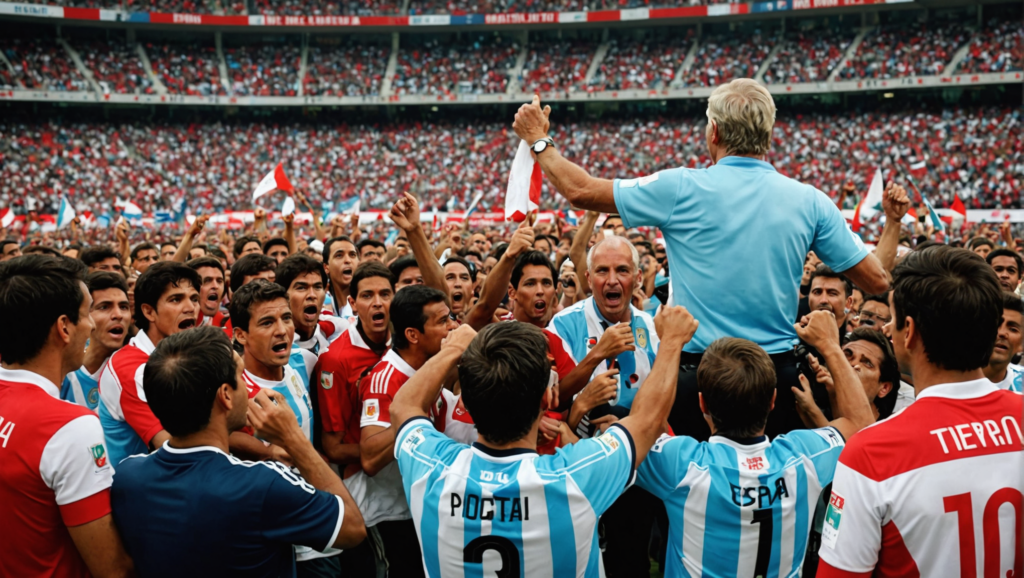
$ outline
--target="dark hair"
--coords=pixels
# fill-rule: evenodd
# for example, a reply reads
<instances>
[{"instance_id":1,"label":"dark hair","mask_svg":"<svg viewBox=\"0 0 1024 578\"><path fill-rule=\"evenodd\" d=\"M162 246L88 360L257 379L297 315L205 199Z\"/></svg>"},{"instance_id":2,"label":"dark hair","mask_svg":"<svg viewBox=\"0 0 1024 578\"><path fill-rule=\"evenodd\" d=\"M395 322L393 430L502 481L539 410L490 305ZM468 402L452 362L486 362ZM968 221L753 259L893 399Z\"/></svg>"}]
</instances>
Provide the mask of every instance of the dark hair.
<instances>
[{"instance_id":1,"label":"dark hair","mask_svg":"<svg viewBox=\"0 0 1024 578\"><path fill-rule=\"evenodd\" d=\"M246 276L254 276L266 271L272 271L276 270L277 264L276 260L266 255L253 253L245 256L239 259L231 266L230 273L230 286L233 293L239 289L243 284Z\"/></svg>"},{"instance_id":2,"label":"dark hair","mask_svg":"<svg viewBox=\"0 0 1024 578\"><path fill-rule=\"evenodd\" d=\"M173 241L166 241L162 243L161 243L159 247L161 251L164 247L170 246L175 247L176 250L178 246L178 244Z\"/></svg>"},{"instance_id":3,"label":"dark hair","mask_svg":"<svg viewBox=\"0 0 1024 578\"><path fill-rule=\"evenodd\" d=\"M1013 250L1005 248L1000 248L992 251L985 257L987 263L991 265L994 259L998 257L1012 257L1015 261L1017 266L1018 274L1019 276L1024 270L1024 260L1020 255L1020 254Z\"/></svg>"},{"instance_id":4,"label":"dark hair","mask_svg":"<svg viewBox=\"0 0 1024 578\"><path fill-rule=\"evenodd\" d=\"M108 246L104 245L99 245L86 248L80 253L79 258L88 268L97 263L114 257L120 261L120 254Z\"/></svg>"},{"instance_id":5,"label":"dark hair","mask_svg":"<svg viewBox=\"0 0 1024 578\"><path fill-rule=\"evenodd\" d=\"M413 285L395 294L390 306L390 319L393 327L392 334L393 349L404 350L410 346L404 332L409 328L413 328L423 333L428 320L423 310L428 305L439 302L446 302L448 296L443 292L435 288L419 285Z\"/></svg>"},{"instance_id":6,"label":"dark hair","mask_svg":"<svg viewBox=\"0 0 1024 578\"><path fill-rule=\"evenodd\" d=\"M200 243L195 243L190 247L189 254L192 250L199 249L204 250L204 256L209 255L211 252L210 246L206 244Z\"/></svg>"},{"instance_id":7,"label":"dark hair","mask_svg":"<svg viewBox=\"0 0 1024 578\"><path fill-rule=\"evenodd\" d=\"M133 261L137 259L138 254L142 251L147 250L153 250L157 252L157 256L159 257L159 249L153 243L149 242L142 242L137 245L132 249L130 253L130 257Z\"/></svg>"},{"instance_id":8,"label":"dark hair","mask_svg":"<svg viewBox=\"0 0 1024 578\"><path fill-rule=\"evenodd\" d=\"M494 258L499 261L508 249L509 244L505 242L500 242L493 246L491 252L489 256Z\"/></svg>"},{"instance_id":9,"label":"dark hair","mask_svg":"<svg viewBox=\"0 0 1024 578\"><path fill-rule=\"evenodd\" d=\"M505 444L521 439L527 435L540 412L542 399L549 382L551 365L547 358L548 342L542 330L528 323L494 323L487 326L476 336L463 354L458 370L464 404L475 422L479 434L492 444Z\"/></svg>"},{"instance_id":10,"label":"dark hair","mask_svg":"<svg viewBox=\"0 0 1024 578\"><path fill-rule=\"evenodd\" d=\"M368 238L360 241L356 246L357 252L361 254L363 247L369 246L377 248L386 249L386 245L383 243L375 239Z\"/></svg>"},{"instance_id":11,"label":"dark hair","mask_svg":"<svg viewBox=\"0 0 1024 578\"><path fill-rule=\"evenodd\" d=\"M648 253L654 254L654 249L652 244L648 240L644 240L634 244L635 247L643 247L647 249Z\"/></svg>"},{"instance_id":12,"label":"dark hair","mask_svg":"<svg viewBox=\"0 0 1024 578\"><path fill-rule=\"evenodd\" d=\"M350 286L350 294L354 300L359 290L359 284L362 280L374 277L382 277L388 280L393 291L395 287L395 280L389 268L381 263L376 261L368 261L357 266L353 274Z\"/></svg>"},{"instance_id":13,"label":"dark hair","mask_svg":"<svg viewBox=\"0 0 1024 578\"><path fill-rule=\"evenodd\" d=\"M463 265L467 270L470 276L471 282L475 283L477 275L476 267L461 256L449 256L442 265L442 269L450 263L458 263Z\"/></svg>"},{"instance_id":14,"label":"dark hair","mask_svg":"<svg viewBox=\"0 0 1024 578\"><path fill-rule=\"evenodd\" d=\"M224 267L218 259L208 256L203 256L186 261L186 265L191 268L198 271L199 268L210 267L220 270L223 275L224 273Z\"/></svg>"},{"instance_id":15,"label":"dark hair","mask_svg":"<svg viewBox=\"0 0 1024 578\"><path fill-rule=\"evenodd\" d=\"M222 329L217 327L204 326L177 333L161 340L145 365L143 376L149 407L167 432L176 437L186 436L200 431L208 425L216 393L224 383L229 384L234 390L238 387L236 375L237 370L231 343Z\"/></svg>"},{"instance_id":16,"label":"dark hair","mask_svg":"<svg viewBox=\"0 0 1024 578\"><path fill-rule=\"evenodd\" d=\"M830 278L839 279L843 285L845 293L844 297L851 297L853 286L847 277L839 273L835 272L825 264L819 264L815 269L810 278L808 285L812 287L814 279L819 277L824 278Z\"/></svg>"},{"instance_id":17,"label":"dark hair","mask_svg":"<svg viewBox=\"0 0 1024 578\"><path fill-rule=\"evenodd\" d=\"M10 239L2 239L0 242L0 252L6 251L6 246L11 244L18 245L20 248L20 244L18 241Z\"/></svg>"},{"instance_id":18,"label":"dark hair","mask_svg":"<svg viewBox=\"0 0 1024 578\"><path fill-rule=\"evenodd\" d=\"M889 292L888 291L878 294L864 294L862 301L862 305L869 302L876 302L884 304L887 307L889 307Z\"/></svg>"},{"instance_id":19,"label":"dark hair","mask_svg":"<svg viewBox=\"0 0 1024 578\"><path fill-rule=\"evenodd\" d=\"M554 265L546 255L539 251L534 250L530 250L518 256L513 266L510 280L512 287L518 290L525 266L542 266L546 267L550 270L553 282L558 279L558 272Z\"/></svg>"},{"instance_id":20,"label":"dark hair","mask_svg":"<svg viewBox=\"0 0 1024 578\"><path fill-rule=\"evenodd\" d=\"M85 282L90 293L91 294L102 290L114 288L122 290L127 297L128 291L128 287L126 279L121 275L115 273L103 271L97 271L86 275Z\"/></svg>"},{"instance_id":21,"label":"dark hair","mask_svg":"<svg viewBox=\"0 0 1024 578\"><path fill-rule=\"evenodd\" d=\"M23 249L23 255L31 255L62 256L62 253L56 249L52 247L40 245L33 245Z\"/></svg>"},{"instance_id":22,"label":"dark hair","mask_svg":"<svg viewBox=\"0 0 1024 578\"><path fill-rule=\"evenodd\" d=\"M1024 314L1024 300L1018 295L1014 293L1006 291L1003 291L1003 310L1009 310Z\"/></svg>"},{"instance_id":23,"label":"dark hair","mask_svg":"<svg viewBox=\"0 0 1024 578\"><path fill-rule=\"evenodd\" d=\"M290 247L288 243L284 238L280 237L276 237L267 240L262 247L262 253L267 254L269 250L275 246L282 246L286 248L286 250L290 250Z\"/></svg>"},{"instance_id":24,"label":"dark hair","mask_svg":"<svg viewBox=\"0 0 1024 578\"><path fill-rule=\"evenodd\" d=\"M233 254L236 259L240 256L245 247L249 243L254 242L260 245L259 239L255 236L243 235L236 240L233 246Z\"/></svg>"},{"instance_id":25,"label":"dark hair","mask_svg":"<svg viewBox=\"0 0 1024 578\"><path fill-rule=\"evenodd\" d=\"M63 250L76 250L81 251L84 247L83 243L73 242L63 247Z\"/></svg>"},{"instance_id":26,"label":"dark hair","mask_svg":"<svg viewBox=\"0 0 1024 578\"><path fill-rule=\"evenodd\" d=\"M774 365L767 353L755 343L745 339L727 337L715 340L706 350L697 369L698 390L702 394L706 410L710 414L718 434L735 438L752 438L765 427L777 381Z\"/></svg>"},{"instance_id":27,"label":"dark hair","mask_svg":"<svg viewBox=\"0 0 1024 578\"><path fill-rule=\"evenodd\" d=\"M280 285L287 291L294 280L299 277L311 273L317 273L322 281L326 286L328 282L327 275L323 265L315 259L306 254L299 253L290 255L286 258L277 266L275 274L275 282Z\"/></svg>"},{"instance_id":28,"label":"dark hair","mask_svg":"<svg viewBox=\"0 0 1024 578\"><path fill-rule=\"evenodd\" d=\"M324 244L322 252L323 263L325 264L329 262L331 248L334 243L343 241L355 245L348 236L340 235L328 239Z\"/></svg>"},{"instance_id":29,"label":"dark hair","mask_svg":"<svg viewBox=\"0 0 1024 578\"><path fill-rule=\"evenodd\" d=\"M202 287L201 278L195 270L180 262L168 261L155 263L139 276L134 291L134 311L133 321L138 328L143 331L148 330L149 322L143 313L142 305L149 305L155 309L160 298L169 286L175 286L183 280L188 281L197 291Z\"/></svg>"},{"instance_id":30,"label":"dark hair","mask_svg":"<svg viewBox=\"0 0 1024 578\"><path fill-rule=\"evenodd\" d=\"M251 310L254 305L280 299L287 301L287 294L286 289L276 283L271 283L264 279L258 279L242 286L237 292L233 294L228 309L232 327L246 331L250 331Z\"/></svg>"},{"instance_id":31,"label":"dark hair","mask_svg":"<svg viewBox=\"0 0 1024 578\"><path fill-rule=\"evenodd\" d=\"M908 254L893 270L892 302L896 328L902 330L908 317L914 320L916 330L920 335L929 362L949 371L968 371L987 366L994 345L1002 315L1002 289L992 268L982 259L971 251L941 245Z\"/></svg>"},{"instance_id":32,"label":"dark hair","mask_svg":"<svg viewBox=\"0 0 1024 578\"><path fill-rule=\"evenodd\" d=\"M995 247L994 243L989 239L985 237L981 236L977 236L968 241L968 248L973 251L977 247L982 245L986 245L994 249Z\"/></svg>"},{"instance_id":33,"label":"dark hair","mask_svg":"<svg viewBox=\"0 0 1024 578\"><path fill-rule=\"evenodd\" d=\"M885 419L891 415L895 407L901 380L901 375L898 362L889 339L880 331L865 327L854 330L847 339L847 344L856 341L864 341L873 344L879 348L882 353L882 361L879 367L880 376L878 380L882 383L891 383L892 389L889 394L881 398L877 397L872 401L878 410L880 419Z\"/></svg>"},{"instance_id":34,"label":"dark hair","mask_svg":"<svg viewBox=\"0 0 1024 578\"><path fill-rule=\"evenodd\" d=\"M925 240L919 243L914 247L914 251L921 251L930 247L937 246L941 246L942 244L932 240ZM921 237L926 239L926 237L922 236Z\"/></svg>"},{"instance_id":35,"label":"dark hair","mask_svg":"<svg viewBox=\"0 0 1024 578\"><path fill-rule=\"evenodd\" d=\"M227 260L227 255L219 247L207 245L205 247L207 254L212 255L219 259Z\"/></svg>"},{"instance_id":36,"label":"dark hair","mask_svg":"<svg viewBox=\"0 0 1024 578\"><path fill-rule=\"evenodd\" d=\"M418 268L419 266L414 256L408 255L397 259L388 266L392 277L396 282L400 278L403 271L408 268L414 267Z\"/></svg>"},{"instance_id":37,"label":"dark hair","mask_svg":"<svg viewBox=\"0 0 1024 578\"><path fill-rule=\"evenodd\" d=\"M80 309L84 297L79 283L85 279L86 268L80 261L62 256L27 255L0 263L0 317L4 324L4 330L0 332L0 357L5 363L22 364L34 359L44 348L54 324L63 314L73 323L78 325Z\"/></svg>"}]
</instances>

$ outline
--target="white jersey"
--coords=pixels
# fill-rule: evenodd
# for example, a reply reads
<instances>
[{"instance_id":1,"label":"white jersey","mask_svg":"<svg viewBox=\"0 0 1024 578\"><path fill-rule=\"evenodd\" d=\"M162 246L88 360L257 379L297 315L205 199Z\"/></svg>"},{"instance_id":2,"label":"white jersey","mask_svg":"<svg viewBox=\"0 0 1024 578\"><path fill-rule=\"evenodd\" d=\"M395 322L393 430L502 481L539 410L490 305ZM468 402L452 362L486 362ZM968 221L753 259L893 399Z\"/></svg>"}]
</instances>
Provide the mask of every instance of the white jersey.
<instances>
[{"instance_id":1,"label":"white jersey","mask_svg":"<svg viewBox=\"0 0 1024 578\"><path fill-rule=\"evenodd\" d=\"M247 370L243 372L243 377L249 390L249 396L253 397L262 389L270 389L285 397L305 436L312 441L312 424L313 420L312 409L308 388L304 379L291 365L285 365L283 379L279 381L266 380L256 376Z\"/></svg>"},{"instance_id":2,"label":"white jersey","mask_svg":"<svg viewBox=\"0 0 1024 578\"><path fill-rule=\"evenodd\" d=\"M822 532L818 577L849 576L1020 576L1024 561L1020 556L1019 531L1024 483L1024 455L1021 431L1022 395L998 389L985 378L973 381L932 386L921 392L914 404L888 419L869 426L852 438L840 456Z\"/></svg>"},{"instance_id":3,"label":"white jersey","mask_svg":"<svg viewBox=\"0 0 1024 578\"><path fill-rule=\"evenodd\" d=\"M1006 375L996 386L1000 389L1021 393L1024 388L1024 367L1012 363L1008 365Z\"/></svg>"}]
</instances>

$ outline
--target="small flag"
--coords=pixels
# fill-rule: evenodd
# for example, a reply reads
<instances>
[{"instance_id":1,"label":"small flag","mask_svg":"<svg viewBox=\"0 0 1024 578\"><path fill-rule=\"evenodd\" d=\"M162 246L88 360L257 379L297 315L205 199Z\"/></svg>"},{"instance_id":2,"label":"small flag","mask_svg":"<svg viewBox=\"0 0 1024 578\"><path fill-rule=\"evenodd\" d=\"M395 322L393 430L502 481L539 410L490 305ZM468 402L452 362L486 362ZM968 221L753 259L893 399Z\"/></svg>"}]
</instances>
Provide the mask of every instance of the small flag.
<instances>
[{"instance_id":1,"label":"small flag","mask_svg":"<svg viewBox=\"0 0 1024 578\"><path fill-rule=\"evenodd\" d=\"M576 212L571 210L563 210L562 213L563 220L567 223L566 224L574 227L578 226L578 218Z\"/></svg>"},{"instance_id":2,"label":"small flag","mask_svg":"<svg viewBox=\"0 0 1024 578\"><path fill-rule=\"evenodd\" d=\"M83 211L79 216L81 223L83 227L90 227L95 225L96 219L95 215L90 211Z\"/></svg>"},{"instance_id":3,"label":"small flag","mask_svg":"<svg viewBox=\"0 0 1024 578\"><path fill-rule=\"evenodd\" d=\"M865 222L882 211L882 203L883 183L882 174L880 168L877 168L867 193L857 207L854 217L852 228L854 232L858 232Z\"/></svg>"},{"instance_id":4,"label":"small flag","mask_svg":"<svg viewBox=\"0 0 1024 578\"><path fill-rule=\"evenodd\" d=\"M177 220L174 211L162 210L158 210L154 212L154 220L156 224L171 224L177 222Z\"/></svg>"},{"instance_id":5,"label":"small flag","mask_svg":"<svg viewBox=\"0 0 1024 578\"><path fill-rule=\"evenodd\" d=\"M287 196L284 201L281 209L281 213L282 217L293 214L296 208L295 202L292 196Z\"/></svg>"},{"instance_id":6,"label":"small flag","mask_svg":"<svg viewBox=\"0 0 1024 578\"><path fill-rule=\"evenodd\" d=\"M397 228L390 231L384 242L386 246L390 247L394 245L398 238L399 232Z\"/></svg>"},{"instance_id":7,"label":"small flag","mask_svg":"<svg viewBox=\"0 0 1024 578\"><path fill-rule=\"evenodd\" d=\"M472 201L468 208L466 212L465 218L469 218L470 215L475 211L477 206L479 202L482 198L484 193L481 190L475 197Z\"/></svg>"},{"instance_id":8,"label":"small flag","mask_svg":"<svg viewBox=\"0 0 1024 578\"><path fill-rule=\"evenodd\" d=\"M966 222L967 212L966 208L961 200L958 195L954 195L954 201L951 206L951 210L956 213L958 213Z\"/></svg>"},{"instance_id":9,"label":"small flag","mask_svg":"<svg viewBox=\"0 0 1024 578\"><path fill-rule=\"evenodd\" d=\"M4 228L8 228L14 223L15 215L12 209L8 207L0 210L0 225Z\"/></svg>"},{"instance_id":10,"label":"small flag","mask_svg":"<svg viewBox=\"0 0 1024 578\"><path fill-rule=\"evenodd\" d=\"M909 164L909 171L914 177L918 178L922 178L927 174L927 169L925 161L922 160Z\"/></svg>"},{"instance_id":11,"label":"small flag","mask_svg":"<svg viewBox=\"0 0 1024 578\"><path fill-rule=\"evenodd\" d=\"M525 141L520 141L510 171L505 201L505 219L520 222L524 221L528 214L537 210L540 200L540 193L543 175L540 165L535 162Z\"/></svg>"},{"instance_id":12,"label":"small flag","mask_svg":"<svg viewBox=\"0 0 1024 578\"><path fill-rule=\"evenodd\" d=\"M275 190L282 190L290 193L295 191L293 186L286 175L284 171L282 163L278 163L276 167L262 179L253 192L253 200L254 202L260 197Z\"/></svg>"},{"instance_id":13,"label":"small flag","mask_svg":"<svg viewBox=\"0 0 1024 578\"><path fill-rule=\"evenodd\" d=\"M71 223L74 219L76 215L74 209L68 200L66 196L61 196L61 201L56 223L57 229L62 229Z\"/></svg>"},{"instance_id":14,"label":"small flag","mask_svg":"<svg viewBox=\"0 0 1024 578\"><path fill-rule=\"evenodd\" d=\"M117 206L119 206L121 210L120 212L122 216L128 220L137 219L142 218L142 209L136 204L127 200L122 202L118 202Z\"/></svg>"},{"instance_id":15,"label":"small flag","mask_svg":"<svg viewBox=\"0 0 1024 578\"><path fill-rule=\"evenodd\" d=\"M347 199L343 199L337 202L335 211L340 214L359 212L360 206L360 196L354 196Z\"/></svg>"},{"instance_id":16,"label":"small flag","mask_svg":"<svg viewBox=\"0 0 1024 578\"><path fill-rule=\"evenodd\" d=\"M925 195L921 194L922 200L929 210L929 216L933 226L936 231L945 231L945 226L942 220L933 207Z\"/></svg>"}]
</instances>

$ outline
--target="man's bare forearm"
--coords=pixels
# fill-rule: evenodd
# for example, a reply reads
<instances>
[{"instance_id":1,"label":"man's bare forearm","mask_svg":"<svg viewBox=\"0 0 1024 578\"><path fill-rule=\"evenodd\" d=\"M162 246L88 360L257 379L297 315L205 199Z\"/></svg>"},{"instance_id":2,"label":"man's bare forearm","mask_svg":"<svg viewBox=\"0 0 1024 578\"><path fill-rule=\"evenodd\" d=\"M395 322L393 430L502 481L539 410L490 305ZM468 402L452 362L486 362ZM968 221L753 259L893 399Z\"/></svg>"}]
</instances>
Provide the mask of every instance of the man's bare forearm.
<instances>
[{"instance_id":1,"label":"man's bare forearm","mask_svg":"<svg viewBox=\"0 0 1024 578\"><path fill-rule=\"evenodd\" d=\"M557 148L549 148L536 157L545 175L557 191L574 206L586 209L609 213L617 211L612 193L613 189L613 181L605 179L600 179L590 176L587 171L563 157Z\"/></svg>"},{"instance_id":2,"label":"man's bare forearm","mask_svg":"<svg viewBox=\"0 0 1024 578\"><path fill-rule=\"evenodd\" d=\"M570 249L570 259L572 260L580 285L577 289L577 294L582 300L590 291L589 283L585 274L586 268L586 255L590 239L593 234L594 229L598 215L597 211L587 211L582 222L573 239Z\"/></svg>"},{"instance_id":3,"label":"man's bare forearm","mask_svg":"<svg viewBox=\"0 0 1024 578\"><path fill-rule=\"evenodd\" d=\"M435 255L425 234L417 222L412 230L406 232L411 249L419 267L425 285L443 291L447 296L450 290L444 280L444 271Z\"/></svg>"},{"instance_id":4,"label":"man's bare forearm","mask_svg":"<svg viewBox=\"0 0 1024 578\"><path fill-rule=\"evenodd\" d=\"M891 273L895 266L901 228L900 222L893 219L887 219L875 250L874 253L881 263L886 272Z\"/></svg>"},{"instance_id":5,"label":"man's bare forearm","mask_svg":"<svg viewBox=\"0 0 1024 578\"><path fill-rule=\"evenodd\" d=\"M857 374L846 358L838 343L833 343L819 351L831 373L834 383L834 391L835 401L833 407L837 417L841 416L855 423L859 429L865 427L874 421L874 416L869 401Z\"/></svg>"}]
</instances>

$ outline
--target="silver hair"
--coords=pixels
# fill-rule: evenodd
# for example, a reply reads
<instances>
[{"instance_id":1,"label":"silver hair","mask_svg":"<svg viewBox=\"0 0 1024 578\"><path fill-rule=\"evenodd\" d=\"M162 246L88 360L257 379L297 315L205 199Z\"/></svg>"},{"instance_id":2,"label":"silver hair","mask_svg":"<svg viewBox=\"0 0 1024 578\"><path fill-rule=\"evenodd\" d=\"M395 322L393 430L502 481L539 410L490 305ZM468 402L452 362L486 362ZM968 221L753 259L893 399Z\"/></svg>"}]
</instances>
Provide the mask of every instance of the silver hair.
<instances>
[{"instance_id":1,"label":"silver hair","mask_svg":"<svg viewBox=\"0 0 1024 578\"><path fill-rule=\"evenodd\" d=\"M590 249L587 254L587 267L588 271L593 272L593 256L597 248L604 243L617 239L629 247L635 271L640 269L640 256L635 246L626 238L615 235L612 236L606 236L598 240Z\"/></svg>"},{"instance_id":2,"label":"silver hair","mask_svg":"<svg viewBox=\"0 0 1024 578\"><path fill-rule=\"evenodd\" d=\"M776 112L776 108L771 94L759 83L750 79L737 79L722 85L714 90L708 100L707 116L709 120L708 129L710 134L711 122L717 123L722 146L731 154L745 154L764 155L770 150L772 133Z\"/></svg>"}]
</instances>

